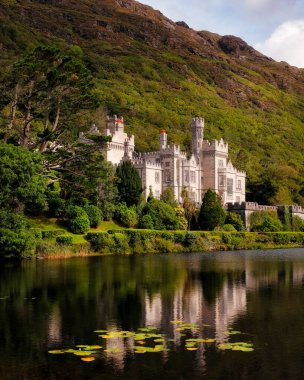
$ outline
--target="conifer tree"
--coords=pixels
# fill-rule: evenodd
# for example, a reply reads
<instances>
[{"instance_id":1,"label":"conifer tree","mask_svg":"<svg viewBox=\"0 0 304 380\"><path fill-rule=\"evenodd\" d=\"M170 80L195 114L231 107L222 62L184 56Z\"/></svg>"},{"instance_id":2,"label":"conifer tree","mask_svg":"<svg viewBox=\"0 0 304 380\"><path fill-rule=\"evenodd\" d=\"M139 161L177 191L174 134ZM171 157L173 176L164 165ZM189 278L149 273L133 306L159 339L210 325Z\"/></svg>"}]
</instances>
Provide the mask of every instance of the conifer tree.
<instances>
[{"instance_id":1,"label":"conifer tree","mask_svg":"<svg viewBox=\"0 0 304 380\"><path fill-rule=\"evenodd\" d=\"M143 190L141 183L141 179L136 169L130 161L124 161L117 167L116 174L118 178L118 185L117 185L120 202L125 202L129 208L131 205L136 205L139 203L141 194Z\"/></svg>"},{"instance_id":2,"label":"conifer tree","mask_svg":"<svg viewBox=\"0 0 304 380\"><path fill-rule=\"evenodd\" d=\"M221 199L219 195L215 192L209 189L204 196L199 215L198 223L201 230L213 230L217 227L219 227L223 225L225 221L226 215L225 211L223 208Z\"/></svg>"}]
</instances>

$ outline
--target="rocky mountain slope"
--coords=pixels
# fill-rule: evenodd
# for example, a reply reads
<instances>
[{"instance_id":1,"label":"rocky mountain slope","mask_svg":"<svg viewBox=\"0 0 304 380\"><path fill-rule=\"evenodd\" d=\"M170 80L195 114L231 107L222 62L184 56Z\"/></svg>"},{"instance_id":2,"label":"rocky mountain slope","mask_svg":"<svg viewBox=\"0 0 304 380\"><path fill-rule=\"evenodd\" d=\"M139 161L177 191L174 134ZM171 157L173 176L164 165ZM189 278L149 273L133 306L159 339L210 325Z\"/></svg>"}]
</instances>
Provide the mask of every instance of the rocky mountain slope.
<instances>
[{"instance_id":1,"label":"rocky mountain slope","mask_svg":"<svg viewBox=\"0 0 304 380\"><path fill-rule=\"evenodd\" d=\"M110 112L124 115L129 132L135 133L137 146L141 150L158 148L158 129L163 128L167 129L171 141L182 144L186 149L189 145L190 137L189 123L192 116L204 116L206 121L205 137L212 139L222 136L229 142L231 158L235 165L248 172L248 199L271 203L304 203L304 154L304 70L293 67L284 62L278 63L258 52L241 39L233 36L221 36L205 31L194 31L183 22L174 23L158 11L132 0L0 0L0 65L5 67L29 50L41 43L51 43L63 48L72 50L81 56L93 73L105 108Z\"/></svg>"}]
</instances>

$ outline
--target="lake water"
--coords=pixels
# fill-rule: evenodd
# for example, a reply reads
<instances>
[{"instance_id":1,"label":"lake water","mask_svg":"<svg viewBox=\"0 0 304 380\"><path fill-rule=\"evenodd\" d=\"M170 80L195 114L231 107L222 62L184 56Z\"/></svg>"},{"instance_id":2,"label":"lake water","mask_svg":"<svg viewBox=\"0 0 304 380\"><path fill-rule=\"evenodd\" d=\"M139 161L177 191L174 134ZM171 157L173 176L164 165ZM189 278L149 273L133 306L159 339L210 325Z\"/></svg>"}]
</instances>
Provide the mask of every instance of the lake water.
<instances>
[{"instance_id":1,"label":"lake water","mask_svg":"<svg viewBox=\"0 0 304 380\"><path fill-rule=\"evenodd\" d=\"M178 255L153 255L122 257L117 256L69 259L0 264L0 380L58 380L65 379L82 380L89 379L108 380L117 379L140 380L241 379L268 380L304 379L304 249L289 250L232 252ZM81 361L84 357L72 354L52 354L47 352L56 349L75 349L77 345L99 345L103 347L90 354L95 360L90 362ZM156 337L138 337L131 333L148 326L153 326ZM252 347L253 351L245 352L233 349L220 349L236 342L242 343L230 347ZM145 352L145 348L158 346L160 352ZM119 335L121 330L129 331L127 339ZM208 339L212 340L191 343L188 339ZM98 334L93 330L107 330ZM142 349L133 349L141 344ZM149 333L141 330L141 335ZM161 339L157 339L158 334L162 334Z\"/></svg>"}]
</instances>

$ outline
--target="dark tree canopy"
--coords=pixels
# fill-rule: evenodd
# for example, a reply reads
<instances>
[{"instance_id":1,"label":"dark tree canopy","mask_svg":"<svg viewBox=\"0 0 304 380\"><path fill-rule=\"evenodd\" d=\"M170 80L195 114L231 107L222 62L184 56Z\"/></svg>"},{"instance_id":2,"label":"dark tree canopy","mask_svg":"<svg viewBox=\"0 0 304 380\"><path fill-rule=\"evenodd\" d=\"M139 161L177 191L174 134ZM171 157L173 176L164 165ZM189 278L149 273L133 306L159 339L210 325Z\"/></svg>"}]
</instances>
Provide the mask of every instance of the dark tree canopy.
<instances>
[{"instance_id":1,"label":"dark tree canopy","mask_svg":"<svg viewBox=\"0 0 304 380\"><path fill-rule=\"evenodd\" d=\"M221 199L219 195L215 192L209 189L204 196L199 215L199 221L198 219L200 229L205 230L213 230L217 227L221 226L225 223L226 214L223 208Z\"/></svg>"},{"instance_id":2,"label":"dark tree canopy","mask_svg":"<svg viewBox=\"0 0 304 380\"><path fill-rule=\"evenodd\" d=\"M118 178L118 186L117 184L118 191L118 195L121 202L125 202L129 207L133 205L137 205L139 203L142 192L143 191L141 183L141 179L136 169L129 160L123 162L117 167L116 174Z\"/></svg>"}]
</instances>

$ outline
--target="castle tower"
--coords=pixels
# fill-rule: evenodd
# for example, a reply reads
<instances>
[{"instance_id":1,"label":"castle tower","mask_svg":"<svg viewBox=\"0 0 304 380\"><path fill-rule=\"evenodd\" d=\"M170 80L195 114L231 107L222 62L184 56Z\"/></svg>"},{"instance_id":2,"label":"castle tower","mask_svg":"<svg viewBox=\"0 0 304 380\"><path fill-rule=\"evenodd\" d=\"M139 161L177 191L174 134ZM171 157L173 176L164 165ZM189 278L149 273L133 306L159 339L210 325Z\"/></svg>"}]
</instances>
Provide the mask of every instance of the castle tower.
<instances>
[{"instance_id":1,"label":"castle tower","mask_svg":"<svg viewBox=\"0 0 304 380\"><path fill-rule=\"evenodd\" d=\"M167 134L165 130L161 130L160 133L160 149L166 149L167 145Z\"/></svg>"},{"instance_id":2,"label":"castle tower","mask_svg":"<svg viewBox=\"0 0 304 380\"><path fill-rule=\"evenodd\" d=\"M116 115L112 116L114 117L107 117L107 130L108 128L113 136L116 132L124 132L124 121L123 117L119 117Z\"/></svg>"},{"instance_id":3,"label":"castle tower","mask_svg":"<svg viewBox=\"0 0 304 380\"><path fill-rule=\"evenodd\" d=\"M192 150L193 154L197 154L201 151L202 147L204 128L204 119L201 117L194 117L196 118L192 118L191 124L192 134Z\"/></svg>"}]
</instances>

